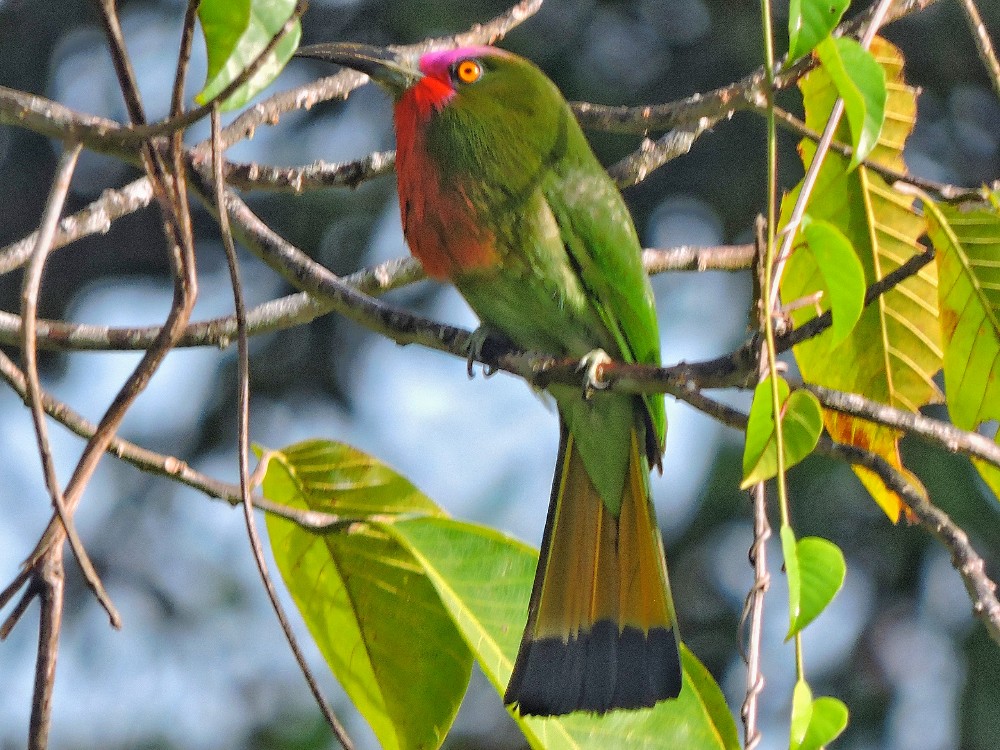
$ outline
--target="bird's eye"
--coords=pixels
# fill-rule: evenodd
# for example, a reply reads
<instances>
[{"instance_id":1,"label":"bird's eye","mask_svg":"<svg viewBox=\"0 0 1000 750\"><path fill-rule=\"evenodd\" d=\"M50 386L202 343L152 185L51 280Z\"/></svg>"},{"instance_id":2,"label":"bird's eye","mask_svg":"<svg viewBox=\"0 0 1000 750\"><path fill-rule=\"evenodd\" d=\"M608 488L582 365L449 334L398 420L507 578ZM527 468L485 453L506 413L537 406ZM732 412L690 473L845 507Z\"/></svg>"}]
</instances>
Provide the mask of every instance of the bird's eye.
<instances>
[{"instance_id":1,"label":"bird's eye","mask_svg":"<svg viewBox=\"0 0 1000 750\"><path fill-rule=\"evenodd\" d=\"M466 59L457 62L453 70L454 78L459 82L466 84L470 84L475 82L480 79L483 73L483 69L481 65L478 61L471 59Z\"/></svg>"}]
</instances>

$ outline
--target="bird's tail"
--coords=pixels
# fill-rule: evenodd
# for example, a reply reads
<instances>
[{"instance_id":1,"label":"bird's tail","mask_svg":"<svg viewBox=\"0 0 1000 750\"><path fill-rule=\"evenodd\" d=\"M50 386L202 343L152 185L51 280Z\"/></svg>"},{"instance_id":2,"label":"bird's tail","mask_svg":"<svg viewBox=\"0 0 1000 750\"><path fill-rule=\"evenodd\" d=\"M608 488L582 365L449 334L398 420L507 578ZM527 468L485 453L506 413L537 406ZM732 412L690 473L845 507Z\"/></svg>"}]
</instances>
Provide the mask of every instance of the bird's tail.
<instances>
[{"instance_id":1,"label":"bird's tail","mask_svg":"<svg viewBox=\"0 0 1000 750\"><path fill-rule=\"evenodd\" d=\"M570 432L561 424L560 450L539 561L529 605L528 620L504 701L517 704L522 715L558 715L580 710L601 713L611 710L648 707L663 699L677 697L682 686L675 615L668 582L664 552L649 495L648 466L637 431L632 430L629 466L618 517L608 510L590 478Z\"/></svg>"}]
</instances>

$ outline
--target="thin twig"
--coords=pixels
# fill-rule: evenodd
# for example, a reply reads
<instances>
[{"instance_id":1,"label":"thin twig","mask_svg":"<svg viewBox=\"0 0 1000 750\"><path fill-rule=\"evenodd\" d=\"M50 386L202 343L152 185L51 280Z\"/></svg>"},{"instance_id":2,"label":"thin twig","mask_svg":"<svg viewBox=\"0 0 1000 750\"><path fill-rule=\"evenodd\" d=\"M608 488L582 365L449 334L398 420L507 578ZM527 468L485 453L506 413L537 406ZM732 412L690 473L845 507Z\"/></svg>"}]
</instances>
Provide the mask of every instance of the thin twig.
<instances>
[{"instance_id":1,"label":"thin twig","mask_svg":"<svg viewBox=\"0 0 1000 750\"><path fill-rule=\"evenodd\" d=\"M975 40L978 53L994 88L995 93L1000 97L1000 65L992 41L978 10L974 0L961 0L961 5L965 13L968 24Z\"/></svg>"},{"instance_id":2,"label":"thin twig","mask_svg":"<svg viewBox=\"0 0 1000 750\"><path fill-rule=\"evenodd\" d=\"M620 188L632 186L642 181L651 173L673 159L688 153L697 139L727 114L721 113L714 117L703 117L690 126L676 128L656 141L644 138L638 149L615 164L611 166L607 170Z\"/></svg>"},{"instance_id":3,"label":"thin twig","mask_svg":"<svg viewBox=\"0 0 1000 750\"><path fill-rule=\"evenodd\" d=\"M22 601L28 602L37 593L41 602L41 610L39 618L39 637L35 676L35 688L29 725L28 750L46 750L51 723L52 701L65 595L63 549L61 545L44 559L35 579L35 588L30 588Z\"/></svg>"},{"instance_id":4,"label":"thin twig","mask_svg":"<svg viewBox=\"0 0 1000 750\"><path fill-rule=\"evenodd\" d=\"M763 739L758 724L758 702L764 688L764 680L761 664L761 651L765 597L770 585L770 575L767 567L766 544L772 533L767 515L767 493L766 482L760 481L751 488L750 493L753 505L753 541L749 549L749 560L754 570L754 582L747 594L740 622L740 633L750 623L744 660L747 666L745 697L740 712L744 727L744 750L754 750ZM767 288L769 249L773 249L773 232L767 219L759 215L755 228L756 241L753 247L756 260L757 282L755 286L755 304L759 325L764 326L773 312L765 307L763 299ZM774 353L773 330L767 329L772 339L760 342L758 362L758 384L768 377L773 363L769 355ZM777 200L771 189L776 162L772 161L769 171L769 194L772 201ZM768 33L765 39L765 53L770 59L772 46L771 37ZM770 24L769 12L764 23ZM771 143L769 153L775 153ZM773 128L769 136L774 137Z\"/></svg>"},{"instance_id":5,"label":"thin twig","mask_svg":"<svg viewBox=\"0 0 1000 750\"><path fill-rule=\"evenodd\" d=\"M39 231L37 244L23 280L21 307L23 334L22 344L28 390L28 402L31 410L45 481L62 531L68 539L88 585L108 614L113 626L121 627L120 617L105 590L76 531L71 511L66 507L55 472L48 440L44 414L40 405L40 391L34 325L43 268L81 149L77 143L64 150L57 168ZM38 647L29 726L28 747L32 750L43 750L47 747L64 596L63 552L61 547L47 557L31 577L28 590L13 614L23 613L28 602L36 595L41 597ZM5 633L13 623L9 618L2 627ZM30 570L35 566L26 564L23 569Z\"/></svg>"},{"instance_id":6,"label":"thin twig","mask_svg":"<svg viewBox=\"0 0 1000 750\"><path fill-rule=\"evenodd\" d=\"M749 622L748 642L747 651L744 656L747 666L746 693L740 712L744 725L744 749L751 750L759 745L761 737L757 724L757 703L765 685L760 661L763 630L763 610L764 600L770 584L770 575L767 568L766 545L771 536L771 528L767 517L766 500L766 483L761 482L751 487L750 494L753 505L754 532L753 541L748 554L749 561L754 570L754 582L747 596L741 618L741 627Z\"/></svg>"},{"instance_id":7,"label":"thin twig","mask_svg":"<svg viewBox=\"0 0 1000 750\"><path fill-rule=\"evenodd\" d=\"M46 486L55 509L87 584L108 614L114 628L121 628L121 618L105 589L78 534L70 511L65 507L62 490L59 485L49 443L44 411L41 404L41 386L39 380L35 326L42 274L55 231L70 185L75 166L82 147L78 144L66 149L60 158L38 233L37 244L22 281L21 318L22 322L22 353L28 388L28 405L31 412Z\"/></svg>"},{"instance_id":8,"label":"thin twig","mask_svg":"<svg viewBox=\"0 0 1000 750\"><path fill-rule=\"evenodd\" d=\"M224 162L226 184L242 190L260 190L302 192L309 189L336 187L354 188L366 180L392 172L395 164L395 151L372 152L360 159L336 163L318 161L303 167L277 167L265 165Z\"/></svg>"},{"instance_id":9,"label":"thin twig","mask_svg":"<svg viewBox=\"0 0 1000 750\"><path fill-rule=\"evenodd\" d=\"M183 106L186 75L189 64L197 15L201 0L188 0L182 30L169 114L170 119L178 118L183 112Z\"/></svg>"},{"instance_id":10,"label":"thin twig","mask_svg":"<svg viewBox=\"0 0 1000 750\"><path fill-rule=\"evenodd\" d=\"M249 369L247 317L235 246L228 219L228 212L224 210L225 188L223 173L219 110L216 104L211 115L213 153L212 157L215 201L233 291L237 332L238 366L238 456L240 480L240 492L248 536L254 559L272 607L300 669L320 709L341 745L347 750L353 750L353 743L323 694L318 682L310 669L282 605L267 567L262 544L256 526L249 471Z\"/></svg>"},{"instance_id":11,"label":"thin twig","mask_svg":"<svg viewBox=\"0 0 1000 750\"><path fill-rule=\"evenodd\" d=\"M123 188L105 190L99 198L70 216L65 217L60 221L52 243L52 250L57 250L90 235L107 233L115 220L148 206L154 196L149 178L141 177ZM0 249L0 276L15 270L28 261L37 242L38 234L37 230Z\"/></svg>"},{"instance_id":12,"label":"thin twig","mask_svg":"<svg viewBox=\"0 0 1000 750\"><path fill-rule=\"evenodd\" d=\"M912 256L904 263L869 286L866 291L864 302L866 307L877 299L917 273L935 258L934 247L927 247L923 252ZM780 351L786 351L801 342L814 337L832 325L832 313L828 310L822 314L810 320L778 338L776 342Z\"/></svg>"},{"instance_id":13,"label":"thin twig","mask_svg":"<svg viewBox=\"0 0 1000 750\"><path fill-rule=\"evenodd\" d=\"M113 64L130 121L133 125L141 126L146 124L146 115L136 77L127 49L123 33L117 13L115 0L98 0L100 14ZM166 178L167 169L159 152L151 140L143 139L140 141L142 161L146 171L151 180L154 191L164 211L166 221L176 220L176 196L170 192L171 185ZM175 242L180 243L180 236L174 236Z\"/></svg>"},{"instance_id":14,"label":"thin twig","mask_svg":"<svg viewBox=\"0 0 1000 750\"><path fill-rule=\"evenodd\" d=\"M652 275L669 271L707 271L711 270L736 271L749 269L752 265L755 249L753 244L742 245L702 246L681 246L669 248L656 248L644 249L642 254L644 266L647 274Z\"/></svg>"},{"instance_id":15,"label":"thin twig","mask_svg":"<svg viewBox=\"0 0 1000 750\"><path fill-rule=\"evenodd\" d=\"M241 503L241 491L239 486L212 478L193 469L180 458L155 452L115 436L106 448L108 454L146 473L164 477L190 487L211 498L219 499L234 505ZM254 504L269 512L291 520L305 528L316 531L328 531L362 519L294 508L271 502L261 496L254 496ZM55 399L43 390L40 400L47 414L78 436L88 440L97 432L97 427L66 404ZM22 400L27 400L27 384L25 376L9 358L0 350L0 376ZM28 580L31 571L23 570L11 585L0 594L0 602L7 602ZM4 639L10 628L0 628L0 640ZM14 612L7 620L16 621L20 615Z\"/></svg>"}]
</instances>

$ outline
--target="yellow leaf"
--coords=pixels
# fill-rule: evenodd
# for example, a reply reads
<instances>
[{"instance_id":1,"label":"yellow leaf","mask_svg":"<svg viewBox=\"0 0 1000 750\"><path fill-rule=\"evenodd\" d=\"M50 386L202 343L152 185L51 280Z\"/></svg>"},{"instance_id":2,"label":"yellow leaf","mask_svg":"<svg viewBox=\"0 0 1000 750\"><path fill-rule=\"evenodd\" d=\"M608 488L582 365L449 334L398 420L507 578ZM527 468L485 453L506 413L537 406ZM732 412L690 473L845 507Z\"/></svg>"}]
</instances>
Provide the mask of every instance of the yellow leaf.
<instances>
[{"instance_id":1,"label":"yellow leaf","mask_svg":"<svg viewBox=\"0 0 1000 750\"><path fill-rule=\"evenodd\" d=\"M853 392L900 409L914 412L927 403L941 401L941 394L933 379L942 364L941 334L938 317L936 268L931 263L867 307L849 337L837 344L830 330L796 347L795 354L803 379L832 388ZM824 161L807 209L812 218L831 222L849 239L864 269L866 286L879 281L923 249L917 241L926 230L926 222L914 209L914 198L900 194L865 165L848 173L849 159L831 152ZM886 112L886 125L869 159L903 171L902 148L915 120L915 91L904 83L901 54L889 43L876 38L871 51L886 70L889 95ZM826 411L823 420L833 440L873 451L903 472L921 490L919 483L902 465L898 449L899 432L848 416ZM822 275L808 252L792 252L781 283L782 299L787 303L825 290ZM837 94L821 68L810 73L801 83L808 125L821 130ZM865 486L890 518L897 521L903 501L868 471L856 470ZM782 225L786 222L799 192L798 185L782 201ZM792 313L794 323L800 326L817 313L807 305ZM816 146L805 140L798 147L806 165L811 161Z\"/></svg>"}]
</instances>

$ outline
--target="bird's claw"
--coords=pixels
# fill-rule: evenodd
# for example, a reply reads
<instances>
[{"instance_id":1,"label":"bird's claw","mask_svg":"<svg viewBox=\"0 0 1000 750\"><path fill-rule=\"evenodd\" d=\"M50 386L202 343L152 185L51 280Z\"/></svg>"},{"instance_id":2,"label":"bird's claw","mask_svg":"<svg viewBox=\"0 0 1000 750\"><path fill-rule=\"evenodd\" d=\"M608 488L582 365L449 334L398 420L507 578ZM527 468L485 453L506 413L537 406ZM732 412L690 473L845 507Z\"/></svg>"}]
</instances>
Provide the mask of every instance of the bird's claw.
<instances>
[{"instance_id":1,"label":"bird's claw","mask_svg":"<svg viewBox=\"0 0 1000 750\"><path fill-rule=\"evenodd\" d=\"M470 379L474 378L474 369L477 359L481 359L484 346L491 332L486 326L480 326L471 333L467 349L467 374ZM496 368L489 365L483 364L483 371L484 377L489 377L496 373Z\"/></svg>"},{"instance_id":2,"label":"bird's claw","mask_svg":"<svg viewBox=\"0 0 1000 750\"><path fill-rule=\"evenodd\" d=\"M596 391L608 388L609 384L601 378L601 369L605 365L614 362L603 349L595 349L587 354L580 361L576 371L585 373L582 389L583 398L588 401Z\"/></svg>"}]
</instances>

